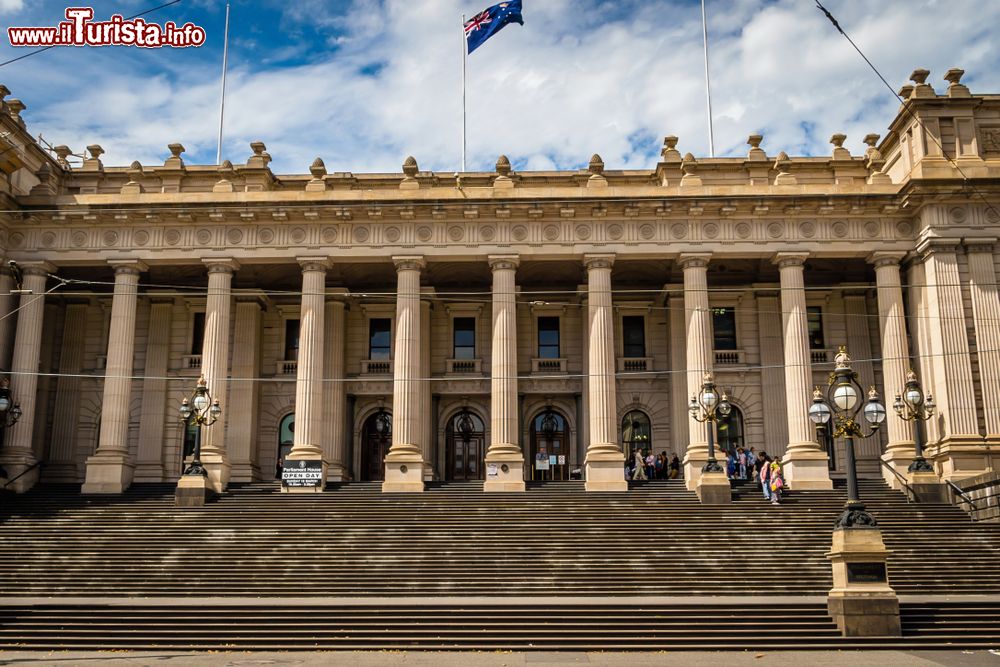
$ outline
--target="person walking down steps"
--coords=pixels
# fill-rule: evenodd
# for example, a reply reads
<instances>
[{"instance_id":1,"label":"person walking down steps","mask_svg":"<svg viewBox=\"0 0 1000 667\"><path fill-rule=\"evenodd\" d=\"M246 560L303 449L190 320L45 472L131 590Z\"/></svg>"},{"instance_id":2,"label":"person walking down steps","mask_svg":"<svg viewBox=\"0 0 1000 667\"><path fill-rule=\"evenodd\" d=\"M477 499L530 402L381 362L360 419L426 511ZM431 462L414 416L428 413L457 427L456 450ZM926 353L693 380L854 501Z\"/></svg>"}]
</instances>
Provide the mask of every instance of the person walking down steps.
<instances>
[{"instance_id":1,"label":"person walking down steps","mask_svg":"<svg viewBox=\"0 0 1000 667\"><path fill-rule=\"evenodd\" d=\"M775 505L780 504L784 483L780 460L776 458L770 463L770 481L771 503Z\"/></svg>"},{"instance_id":2,"label":"person walking down steps","mask_svg":"<svg viewBox=\"0 0 1000 667\"><path fill-rule=\"evenodd\" d=\"M636 481L642 481L647 480L645 460L640 449L635 452L635 468L632 479Z\"/></svg>"}]
</instances>

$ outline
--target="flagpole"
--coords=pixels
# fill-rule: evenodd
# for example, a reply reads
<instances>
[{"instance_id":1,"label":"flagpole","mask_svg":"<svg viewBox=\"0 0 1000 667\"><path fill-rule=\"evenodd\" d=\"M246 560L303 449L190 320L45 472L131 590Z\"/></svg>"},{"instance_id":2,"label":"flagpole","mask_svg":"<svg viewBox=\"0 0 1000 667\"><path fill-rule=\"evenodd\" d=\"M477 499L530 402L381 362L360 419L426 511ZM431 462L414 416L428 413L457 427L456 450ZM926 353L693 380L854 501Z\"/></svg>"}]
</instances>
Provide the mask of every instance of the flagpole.
<instances>
[{"instance_id":1,"label":"flagpole","mask_svg":"<svg viewBox=\"0 0 1000 667\"><path fill-rule=\"evenodd\" d=\"M705 4L705 0L701 0L701 5L703 28L704 64L705 72L707 111L708 119L709 141L710 156L715 158L714 133L710 84L708 42L707 31L707 22Z\"/></svg>"},{"instance_id":2,"label":"flagpole","mask_svg":"<svg viewBox=\"0 0 1000 667\"><path fill-rule=\"evenodd\" d=\"M463 49L462 72L462 173L466 172L467 131L466 118L466 76L468 49L468 44L465 31L466 15L462 14L462 37Z\"/></svg>"},{"instance_id":3,"label":"flagpole","mask_svg":"<svg viewBox=\"0 0 1000 667\"><path fill-rule=\"evenodd\" d=\"M217 148L217 164L221 165L222 159L222 150L225 101L226 85L228 50L228 39L230 19L230 5L227 1L226 6L225 28L224 35L224 46L222 70L221 83L221 95L219 125L218 143Z\"/></svg>"}]
</instances>

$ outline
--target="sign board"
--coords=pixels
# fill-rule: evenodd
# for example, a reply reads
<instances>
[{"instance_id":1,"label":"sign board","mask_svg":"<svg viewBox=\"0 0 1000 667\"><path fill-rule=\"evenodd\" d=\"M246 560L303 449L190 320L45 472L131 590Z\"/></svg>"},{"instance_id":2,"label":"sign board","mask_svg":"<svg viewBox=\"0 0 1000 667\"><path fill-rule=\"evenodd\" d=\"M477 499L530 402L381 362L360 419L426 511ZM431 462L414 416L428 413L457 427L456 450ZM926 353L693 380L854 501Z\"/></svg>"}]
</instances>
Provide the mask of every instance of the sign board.
<instances>
[{"instance_id":1,"label":"sign board","mask_svg":"<svg viewBox=\"0 0 1000 667\"><path fill-rule=\"evenodd\" d=\"M566 463L566 456L564 455L559 455L558 458L558 465L565 465Z\"/></svg>"},{"instance_id":2,"label":"sign board","mask_svg":"<svg viewBox=\"0 0 1000 667\"><path fill-rule=\"evenodd\" d=\"M286 461L282 469L282 482L284 486L300 488L309 487L318 487L322 486L322 460L296 460Z\"/></svg>"},{"instance_id":3,"label":"sign board","mask_svg":"<svg viewBox=\"0 0 1000 667\"><path fill-rule=\"evenodd\" d=\"M535 465L536 470L550 470L550 460L548 456L543 452L539 452L536 456Z\"/></svg>"},{"instance_id":4,"label":"sign board","mask_svg":"<svg viewBox=\"0 0 1000 667\"><path fill-rule=\"evenodd\" d=\"M497 464L489 464L487 467L487 476L491 478L498 477L498 468Z\"/></svg>"},{"instance_id":5,"label":"sign board","mask_svg":"<svg viewBox=\"0 0 1000 667\"><path fill-rule=\"evenodd\" d=\"M560 458L556 455L550 455L549 458L549 464L552 465L557 465L558 463L558 458Z\"/></svg>"},{"instance_id":6,"label":"sign board","mask_svg":"<svg viewBox=\"0 0 1000 667\"><path fill-rule=\"evenodd\" d=\"M886 565L882 562L847 562L847 579L848 583L858 583L862 584L871 583L887 583Z\"/></svg>"}]
</instances>

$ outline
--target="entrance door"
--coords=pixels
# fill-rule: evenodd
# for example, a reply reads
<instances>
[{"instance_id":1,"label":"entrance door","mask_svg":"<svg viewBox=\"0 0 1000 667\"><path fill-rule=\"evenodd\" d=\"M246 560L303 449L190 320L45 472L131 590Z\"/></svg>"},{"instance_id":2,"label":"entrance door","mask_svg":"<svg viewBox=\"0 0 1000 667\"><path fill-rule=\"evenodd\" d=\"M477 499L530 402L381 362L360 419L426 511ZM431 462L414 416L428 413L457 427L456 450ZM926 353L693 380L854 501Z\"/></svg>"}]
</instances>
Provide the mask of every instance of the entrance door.
<instances>
[{"instance_id":1,"label":"entrance door","mask_svg":"<svg viewBox=\"0 0 1000 667\"><path fill-rule=\"evenodd\" d=\"M474 413L464 410L449 421L446 428L446 445L449 459L447 479L456 481L467 480L484 480L484 461L486 448L484 422Z\"/></svg>"},{"instance_id":2,"label":"entrance door","mask_svg":"<svg viewBox=\"0 0 1000 667\"><path fill-rule=\"evenodd\" d=\"M367 419L362 430L361 441L361 472L363 481L384 481L384 460L391 445L391 414L381 409Z\"/></svg>"},{"instance_id":3,"label":"entrance door","mask_svg":"<svg viewBox=\"0 0 1000 667\"><path fill-rule=\"evenodd\" d=\"M531 458L529 462L532 480L569 480L570 454L572 444L566 419L560 413L548 408L533 419L531 423L530 444Z\"/></svg>"},{"instance_id":4,"label":"entrance door","mask_svg":"<svg viewBox=\"0 0 1000 667\"><path fill-rule=\"evenodd\" d=\"M295 417L294 412L285 416L281 421L279 425L279 439L275 473L276 479L281 479L281 473L284 461L291 450L293 446Z\"/></svg>"}]
</instances>

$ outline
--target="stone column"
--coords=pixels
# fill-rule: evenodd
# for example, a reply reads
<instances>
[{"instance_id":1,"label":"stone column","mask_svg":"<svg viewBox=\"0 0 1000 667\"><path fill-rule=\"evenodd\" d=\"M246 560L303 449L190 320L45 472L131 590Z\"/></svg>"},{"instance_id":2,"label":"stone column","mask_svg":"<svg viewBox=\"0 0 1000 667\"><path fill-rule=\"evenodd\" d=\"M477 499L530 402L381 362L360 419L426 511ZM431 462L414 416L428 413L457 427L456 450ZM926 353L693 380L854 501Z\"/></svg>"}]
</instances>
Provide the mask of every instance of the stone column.
<instances>
[{"instance_id":1,"label":"stone column","mask_svg":"<svg viewBox=\"0 0 1000 667\"><path fill-rule=\"evenodd\" d=\"M234 343L232 357L232 382L229 389L228 409L234 417L228 424L227 439L227 453L231 467L231 482L250 482L261 477L257 459L257 432L258 428L257 409L260 384L256 379L260 376L261 364L261 301L263 294L237 296L235 311Z\"/></svg>"},{"instance_id":2,"label":"stone column","mask_svg":"<svg viewBox=\"0 0 1000 667\"><path fill-rule=\"evenodd\" d=\"M687 399L700 393L705 373L711 373L713 368L714 342L707 286L707 270L711 254L685 254L680 256L680 263L683 270L686 343ZM708 444L705 424L697 422L688 415L686 420L689 426L689 440L683 463L686 487L690 490L696 490L702 472L702 468L708 460Z\"/></svg>"},{"instance_id":3,"label":"stone column","mask_svg":"<svg viewBox=\"0 0 1000 667\"><path fill-rule=\"evenodd\" d=\"M955 242L927 238L917 249L923 254L924 277L926 285L926 318L919 322L926 330L928 363L933 369L931 386L923 379L924 390L932 393L938 406L937 415L932 421L937 424L938 442L926 456L935 462L945 480L959 479L987 472L982 438L979 433L978 416L961 282Z\"/></svg>"},{"instance_id":4,"label":"stone column","mask_svg":"<svg viewBox=\"0 0 1000 667\"><path fill-rule=\"evenodd\" d=\"M867 296L864 291L845 291L843 298L848 350L854 359L853 368L858 374L858 382L867 390L876 385L871 341L870 318L868 313ZM859 439L855 442L856 464L859 475L875 476L889 472L882 470L879 459L882 452L883 434L881 430L871 437ZM896 417L891 411L892 396L887 401L884 392L880 392L883 402L890 411L888 417Z\"/></svg>"},{"instance_id":5,"label":"stone column","mask_svg":"<svg viewBox=\"0 0 1000 667\"><path fill-rule=\"evenodd\" d=\"M994 261L996 239L966 240L970 284L980 376L981 393L985 423L987 444L994 446L1000 443L1000 305Z\"/></svg>"},{"instance_id":6,"label":"stone column","mask_svg":"<svg viewBox=\"0 0 1000 667\"><path fill-rule=\"evenodd\" d=\"M17 318L17 314L11 315L15 301L11 291L15 286L12 278L8 272L4 271L0 276L0 319L0 356L0 370L5 371L10 368L11 356L14 343L14 326Z\"/></svg>"},{"instance_id":7,"label":"stone column","mask_svg":"<svg viewBox=\"0 0 1000 667\"><path fill-rule=\"evenodd\" d=\"M228 486L231 470L226 450L226 426L229 419L238 419L238 415L229 415L228 394L229 344L231 309L231 287L233 274L240 266L234 259L203 259L208 271L208 284L206 306L204 341L202 351L202 374L205 378L209 392L213 399L218 401L223 412L221 417L212 426L203 428L202 437L201 459L208 475L208 488L216 493L223 493Z\"/></svg>"},{"instance_id":8,"label":"stone column","mask_svg":"<svg viewBox=\"0 0 1000 667\"><path fill-rule=\"evenodd\" d=\"M329 462L327 482L341 482L349 480L347 450L346 410L347 404L345 379L346 316L346 304L342 297L327 300L325 318L326 331L324 357L323 416L322 446L324 453L324 459ZM346 290L333 290L337 292L346 296Z\"/></svg>"},{"instance_id":9,"label":"stone column","mask_svg":"<svg viewBox=\"0 0 1000 667\"><path fill-rule=\"evenodd\" d=\"M666 302L668 308L669 366L672 371L669 375L669 387L671 411L670 438L671 447L668 453L683 456L688 445L690 430L689 421L691 421L687 407L688 391L686 372L686 329L684 299L681 292L671 292L667 289L668 295Z\"/></svg>"},{"instance_id":10,"label":"stone column","mask_svg":"<svg viewBox=\"0 0 1000 667\"><path fill-rule=\"evenodd\" d=\"M756 447L757 452L764 451L771 456L779 456L784 454L783 450L788 441L788 422L785 396L782 322L780 298L776 292L762 292L757 294L756 300L758 311L761 373L762 397L765 441L759 445L750 444Z\"/></svg>"},{"instance_id":11,"label":"stone column","mask_svg":"<svg viewBox=\"0 0 1000 667\"><path fill-rule=\"evenodd\" d=\"M433 295L433 290L426 290L421 291L425 298L420 299L421 316L420 320L421 336L419 387L420 414L427 417L421 421L423 425L419 442L425 464L424 471L424 481L434 481L436 474L436 468L435 445L437 437L435 426L437 415L433 411L432 389L430 380L431 374L431 356L432 334L431 319L432 303L427 297ZM443 463L441 469L442 473L447 463Z\"/></svg>"},{"instance_id":12,"label":"stone column","mask_svg":"<svg viewBox=\"0 0 1000 667\"><path fill-rule=\"evenodd\" d=\"M614 255L585 255L584 260L588 275L588 358L589 440L586 459L586 490L591 491L626 491L628 486L623 474L624 457L619 444L616 399L616 377L614 335L614 317L611 278Z\"/></svg>"},{"instance_id":13,"label":"stone column","mask_svg":"<svg viewBox=\"0 0 1000 667\"><path fill-rule=\"evenodd\" d=\"M167 416L179 420L178 405L167 406L167 382L166 377L169 365L169 355L172 315L174 304L172 297L154 297L151 304L144 372L138 448L135 476L135 482L161 483L164 478L164 433Z\"/></svg>"},{"instance_id":14,"label":"stone column","mask_svg":"<svg viewBox=\"0 0 1000 667\"><path fill-rule=\"evenodd\" d=\"M420 377L421 339L420 273L426 264L423 258L418 256L393 257L398 277L394 378L392 445L385 459L385 479L382 492L422 492L424 488L424 462L419 440L424 429L423 420L430 416L420 414Z\"/></svg>"},{"instance_id":15,"label":"stone column","mask_svg":"<svg viewBox=\"0 0 1000 667\"><path fill-rule=\"evenodd\" d=\"M312 487L296 487L282 486L282 492L319 492L325 488L328 464L321 446L325 321L325 284L328 258L299 258L303 275L300 317L300 344L297 368L295 418L295 431L292 449L285 461L293 463L301 460L321 462L322 474L320 485Z\"/></svg>"},{"instance_id":16,"label":"stone column","mask_svg":"<svg viewBox=\"0 0 1000 667\"><path fill-rule=\"evenodd\" d=\"M78 422L81 397L82 371L86 336L87 313L89 308L88 302L69 302L65 308L64 326L59 361L60 378L58 378L50 453L43 474L44 480L56 483L77 483L79 478L76 457L76 447L79 436Z\"/></svg>"},{"instance_id":17,"label":"stone column","mask_svg":"<svg viewBox=\"0 0 1000 667\"><path fill-rule=\"evenodd\" d=\"M115 268L115 282L101 413L100 435L97 452L86 461L86 478L82 488L82 494L121 494L131 485L135 466L129 451L128 441L134 360L135 327L139 274L148 268L137 260L110 261Z\"/></svg>"},{"instance_id":18,"label":"stone column","mask_svg":"<svg viewBox=\"0 0 1000 667\"><path fill-rule=\"evenodd\" d=\"M875 252L868 259L875 266L881 336L882 370L884 387L883 396L889 414L886 420L886 429L888 440L885 453L880 457L896 471L905 476L915 454L915 445L911 424L895 416L892 410L892 403L896 394L902 392L911 363L907 334L900 268L900 262L906 254L899 252ZM887 483L894 488L901 488L898 479L890 471L882 469L882 475Z\"/></svg>"},{"instance_id":19,"label":"stone column","mask_svg":"<svg viewBox=\"0 0 1000 667\"><path fill-rule=\"evenodd\" d=\"M790 488L800 490L832 488L828 466L828 456L816 441L814 427L808 417L808 409L812 399L813 389L804 278L804 263L807 255L803 253L778 253L774 259L780 270L781 304L784 338L785 381L789 445L783 458L786 480Z\"/></svg>"},{"instance_id":20,"label":"stone column","mask_svg":"<svg viewBox=\"0 0 1000 667\"><path fill-rule=\"evenodd\" d=\"M515 280L519 259L516 255L492 256L488 258L493 277L492 301L491 391L490 442L486 457L487 475L483 491L524 491L524 459L518 431L517 329L516 320Z\"/></svg>"}]
</instances>

